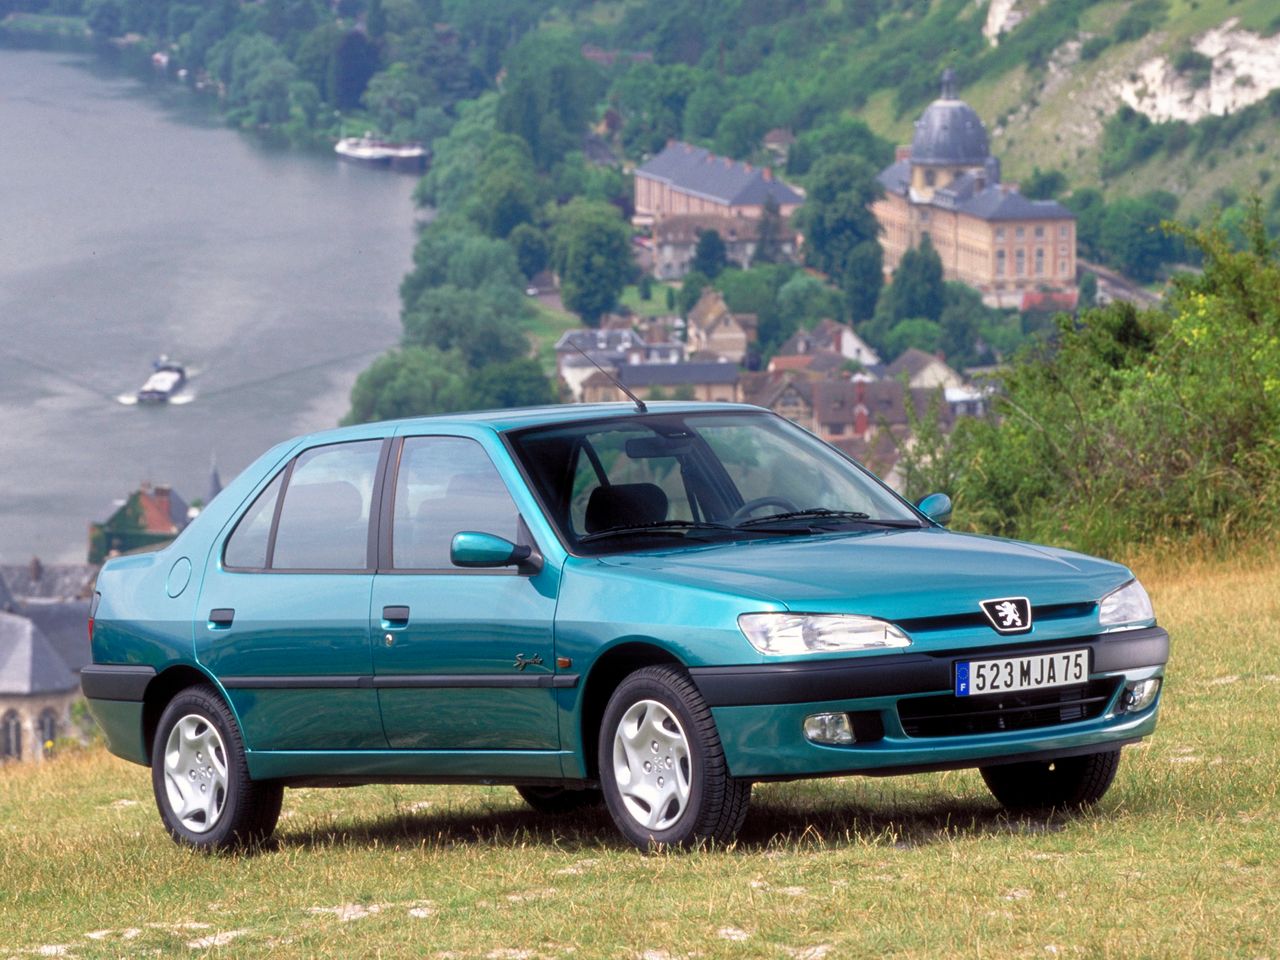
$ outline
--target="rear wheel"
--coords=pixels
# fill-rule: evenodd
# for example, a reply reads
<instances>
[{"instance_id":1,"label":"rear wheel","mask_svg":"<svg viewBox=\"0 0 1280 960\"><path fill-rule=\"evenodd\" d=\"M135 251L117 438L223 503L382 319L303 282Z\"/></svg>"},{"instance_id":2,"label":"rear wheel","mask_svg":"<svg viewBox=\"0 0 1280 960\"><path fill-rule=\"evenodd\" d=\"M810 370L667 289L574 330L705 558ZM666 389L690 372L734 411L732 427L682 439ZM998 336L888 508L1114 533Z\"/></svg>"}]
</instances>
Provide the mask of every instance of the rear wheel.
<instances>
[{"instance_id":1,"label":"rear wheel","mask_svg":"<svg viewBox=\"0 0 1280 960\"><path fill-rule=\"evenodd\" d=\"M712 714L689 677L681 668L663 665L643 668L629 675L613 693L603 717L598 759L601 785L608 808L619 830L636 846L693 844L709 840L724 843L732 841L746 816L752 783L730 777Z\"/></svg>"},{"instance_id":2,"label":"rear wheel","mask_svg":"<svg viewBox=\"0 0 1280 960\"><path fill-rule=\"evenodd\" d=\"M1005 808L1016 811L1089 806L1099 801L1113 782L1119 764L1120 750L1110 751L1048 761L1038 761L983 767L980 771L990 791Z\"/></svg>"},{"instance_id":3,"label":"rear wheel","mask_svg":"<svg viewBox=\"0 0 1280 960\"><path fill-rule=\"evenodd\" d=\"M541 814L554 815L570 813L584 808L599 805L602 801L602 794L598 789L584 788L580 789L552 786L517 786L516 790L524 801L533 809Z\"/></svg>"},{"instance_id":4,"label":"rear wheel","mask_svg":"<svg viewBox=\"0 0 1280 960\"><path fill-rule=\"evenodd\" d=\"M185 689L170 702L160 718L152 748L152 776L155 799L166 829L178 843L209 850L241 847L262 842L273 832L281 809L283 790L280 784L250 780L242 741L232 714L213 688L203 685Z\"/></svg>"}]
</instances>

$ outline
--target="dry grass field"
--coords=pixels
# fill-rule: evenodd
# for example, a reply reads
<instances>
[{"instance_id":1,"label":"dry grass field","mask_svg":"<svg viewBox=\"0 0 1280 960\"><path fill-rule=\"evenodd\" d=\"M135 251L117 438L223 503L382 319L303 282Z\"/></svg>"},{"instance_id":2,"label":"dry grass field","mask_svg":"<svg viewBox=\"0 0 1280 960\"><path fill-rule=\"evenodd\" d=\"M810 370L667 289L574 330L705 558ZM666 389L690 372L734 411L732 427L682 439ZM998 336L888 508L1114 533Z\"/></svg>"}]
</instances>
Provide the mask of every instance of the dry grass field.
<instances>
[{"instance_id":1,"label":"dry grass field","mask_svg":"<svg viewBox=\"0 0 1280 960\"><path fill-rule=\"evenodd\" d=\"M851 779L760 786L740 842L732 849L646 856L620 845L603 812L559 820L529 812L510 788L393 787L288 791L275 846L252 855L209 857L177 848L159 826L146 772L95 749L65 753L47 764L0 770L0 956L132 957L162 955L514 958L927 958L1276 958L1280 948L1280 555L1272 550L1231 559L1135 562L1175 643L1160 728L1150 741L1126 751L1117 782L1098 809L1085 815L1017 819L1002 815L973 771L887 780Z\"/></svg>"}]
</instances>

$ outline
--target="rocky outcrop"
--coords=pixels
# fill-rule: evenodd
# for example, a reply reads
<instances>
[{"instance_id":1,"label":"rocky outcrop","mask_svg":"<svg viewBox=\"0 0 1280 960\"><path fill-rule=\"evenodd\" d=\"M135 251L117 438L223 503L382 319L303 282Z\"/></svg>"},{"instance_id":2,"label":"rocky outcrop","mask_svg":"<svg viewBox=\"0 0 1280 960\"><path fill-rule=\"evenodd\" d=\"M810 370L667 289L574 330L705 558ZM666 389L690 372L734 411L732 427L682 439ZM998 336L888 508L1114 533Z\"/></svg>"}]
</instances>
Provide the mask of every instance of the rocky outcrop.
<instances>
[{"instance_id":1,"label":"rocky outcrop","mask_svg":"<svg viewBox=\"0 0 1280 960\"><path fill-rule=\"evenodd\" d=\"M1271 91L1280 88L1280 34L1264 37L1239 28L1238 20L1232 19L1202 35L1193 45L1194 51L1212 63L1206 78L1179 72L1174 62L1163 56L1146 60L1119 87L1119 95L1122 101L1157 122L1175 120L1195 122L1209 115L1230 114L1262 99Z\"/></svg>"}]
</instances>

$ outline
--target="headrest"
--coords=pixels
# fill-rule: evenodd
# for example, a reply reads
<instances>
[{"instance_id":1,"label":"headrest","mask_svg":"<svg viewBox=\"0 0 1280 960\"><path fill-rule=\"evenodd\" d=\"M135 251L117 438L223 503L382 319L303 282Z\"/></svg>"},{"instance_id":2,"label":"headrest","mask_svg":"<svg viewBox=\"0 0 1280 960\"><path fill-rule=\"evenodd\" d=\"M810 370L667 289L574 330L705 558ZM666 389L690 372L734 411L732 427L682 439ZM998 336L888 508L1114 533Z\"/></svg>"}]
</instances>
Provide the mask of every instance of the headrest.
<instances>
[{"instance_id":1,"label":"headrest","mask_svg":"<svg viewBox=\"0 0 1280 960\"><path fill-rule=\"evenodd\" d=\"M346 481L332 481L328 482L291 484L286 493L285 512L295 520L303 519L310 520L328 519L338 523L349 523L359 521L363 513L363 500L355 485Z\"/></svg>"},{"instance_id":2,"label":"headrest","mask_svg":"<svg viewBox=\"0 0 1280 960\"><path fill-rule=\"evenodd\" d=\"M641 525L666 519L668 499L661 487L651 483L632 483L598 487L593 490L588 502L585 518L586 533L592 533L615 527Z\"/></svg>"}]
</instances>

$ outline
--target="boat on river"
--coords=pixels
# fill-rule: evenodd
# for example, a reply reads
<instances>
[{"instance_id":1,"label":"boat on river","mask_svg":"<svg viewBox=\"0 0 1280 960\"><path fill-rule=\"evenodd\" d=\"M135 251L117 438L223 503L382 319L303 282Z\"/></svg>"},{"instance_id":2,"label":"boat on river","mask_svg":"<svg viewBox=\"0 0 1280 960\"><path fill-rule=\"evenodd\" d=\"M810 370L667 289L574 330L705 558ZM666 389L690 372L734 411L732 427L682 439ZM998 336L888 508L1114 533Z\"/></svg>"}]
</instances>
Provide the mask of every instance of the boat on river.
<instances>
[{"instance_id":1,"label":"boat on river","mask_svg":"<svg viewBox=\"0 0 1280 960\"><path fill-rule=\"evenodd\" d=\"M183 387L187 380L187 371L183 365L170 360L163 356L153 362L153 371L136 394L138 403L161 403L170 401Z\"/></svg>"},{"instance_id":2,"label":"boat on river","mask_svg":"<svg viewBox=\"0 0 1280 960\"><path fill-rule=\"evenodd\" d=\"M429 156L429 151L423 144L414 142L393 142L374 138L368 133L361 137L350 137L339 140L335 146L335 152L342 158L349 161L368 165L391 166L402 169L421 170L425 165Z\"/></svg>"}]
</instances>

